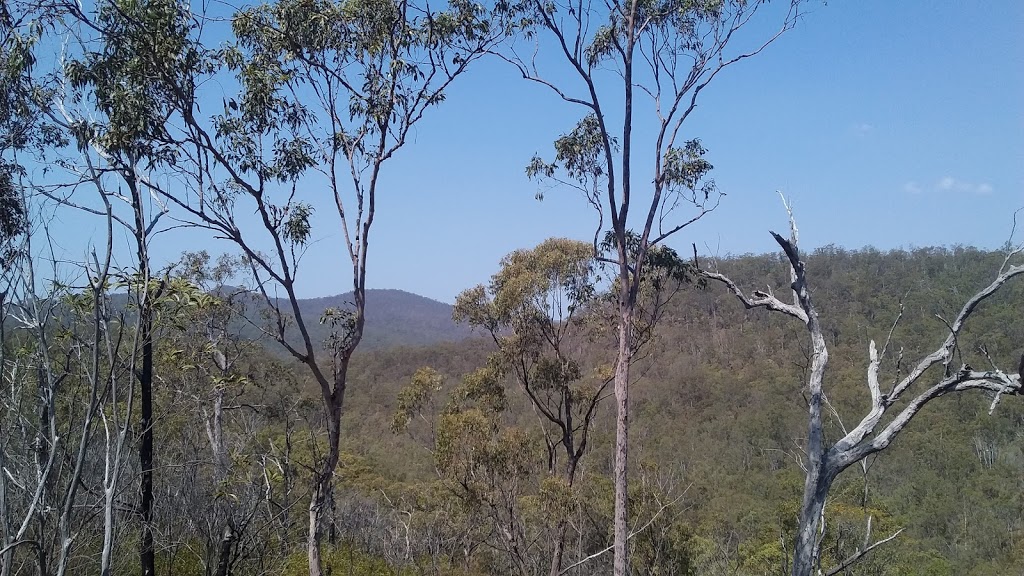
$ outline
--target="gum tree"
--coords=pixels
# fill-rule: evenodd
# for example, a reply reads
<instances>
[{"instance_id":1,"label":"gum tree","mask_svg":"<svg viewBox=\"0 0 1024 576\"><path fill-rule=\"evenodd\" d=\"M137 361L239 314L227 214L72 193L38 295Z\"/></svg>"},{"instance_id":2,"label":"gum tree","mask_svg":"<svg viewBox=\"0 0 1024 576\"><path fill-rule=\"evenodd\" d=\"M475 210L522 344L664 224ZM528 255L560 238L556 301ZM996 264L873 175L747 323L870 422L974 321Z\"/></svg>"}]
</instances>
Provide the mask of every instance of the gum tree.
<instances>
[{"instance_id":1,"label":"gum tree","mask_svg":"<svg viewBox=\"0 0 1024 576\"><path fill-rule=\"evenodd\" d=\"M724 69L759 53L795 25L804 1L794 0L770 8L766 2L742 0L610 0L603 2L521 0L506 6L509 25L518 30L525 41L499 54L528 80L543 86L584 113L582 121L555 142L555 160L547 161L536 156L527 168L528 174L579 191L598 215L593 247L599 255L599 242L607 232L609 256L602 258L616 269L617 338L614 384L616 412L614 547L614 575L628 574L628 447L630 366L637 336L633 330L648 252L716 208L720 193L706 177L712 168L699 141L687 135L686 122L697 107L699 96ZM752 40L747 28L761 16L781 22L767 37ZM636 146L639 135L650 135L650 140Z\"/></svg>"},{"instance_id":2,"label":"gum tree","mask_svg":"<svg viewBox=\"0 0 1024 576\"><path fill-rule=\"evenodd\" d=\"M595 312L587 309L596 304L597 269L592 247L586 243L562 239L549 239L532 250L519 250L504 257L500 271L492 278L489 287L480 286L464 291L457 299L454 312L455 319L487 332L498 349L477 373L477 377L501 380L510 374L528 399L540 421L546 449L550 491L570 492L575 482L579 463L585 452L597 408L611 379L599 373L586 373L579 347L591 331L588 320ZM555 576L561 571L568 520L564 516L556 519L550 573Z\"/></svg>"},{"instance_id":3,"label":"gum tree","mask_svg":"<svg viewBox=\"0 0 1024 576\"><path fill-rule=\"evenodd\" d=\"M1007 283L1024 274L1024 263L1019 262L1024 246L1008 250L1002 265L989 284L967 299L954 319L946 324L948 332L939 344L915 363L905 362L902 352L890 351L890 342L901 317L896 319L880 352L873 339L869 345L865 381L870 397L869 410L852 429L842 428L842 436L830 445L826 440L822 414L831 412L841 424L842 419L828 400L825 384L829 356L827 342L812 297L807 269L799 250L797 228L790 212L791 233L789 240L772 231L772 236L782 249L789 267L791 280L791 298L783 299L770 290L746 292L726 276L715 271L701 271L705 278L723 284L747 309L762 308L794 318L805 325L811 353L807 384L808 422L804 469L805 482L791 570L793 576L840 573L878 546L895 538L900 531L875 542L870 541L871 522L869 517L865 544L849 557L824 571L820 565L820 546L825 534L825 506L832 484L844 470L889 447L926 405L943 396L975 390L992 394L991 413L1003 395L1021 395L1024 375L1024 356L1016 373L1001 370L991 357L989 369L977 369L965 364L957 368L952 363L959 354L960 337L972 315ZM896 372L890 382L883 382L881 371L883 361L894 354Z\"/></svg>"},{"instance_id":4,"label":"gum tree","mask_svg":"<svg viewBox=\"0 0 1024 576\"><path fill-rule=\"evenodd\" d=\"M327 1L283 0L238 11L230 21L236 41L223 50L205 51L189 72L169 67L154 81L172 102L183 129L169 138L190 156L180 173L186 185L162 188L159 193L190 222L232 242L243 254L268 313L267 333L308 369L320 388L326 430L326 450L316 470L310 499L307 548L310 574L321 575L320 534L331 509L333 481L340 454L341 422L350 361L363 336L368 249L382 172L429 109L442 102L449 86L500 37L479 5L459 0L447 3L442 11L410 0L357 0ZM328 207L332 226L341 230L337 262L352 271L353 301L348 309L330 310L319 320L333 329L327 342L315 342L299 305L295 287L302 274L302 255L313 234L315 204ZM206 71L204 63L224 67L233 74L239 93L216 95L224 107L211 117L202 115L210 106L195 91ZM201 28L194 24L190 33L195 37Z\"/></svg>"},{"instance_id":5,"label":"gum tree","mask_svg":"<svg viewBox=\"0 0 1024 576\"><path fill-rule=\"evenodd\" d=\"M468 377L480 386L499 387L510 377L526 397L539 420L547 457L546 493L571 495L600 404L607 396L614 372L609 364L589 361L584 352L587 343L606 341L613 337L614 291L605 293L601 263L594 256L593 244L554 237L529 250L516 250L501 260L501 268L486 286L480 285L462 292L455 303L454 318L488 334L498 350L489 357L486 365ZM631 330L635 337L633 345L638 352L652 339L654 327L667 302L685 284L691 281L690 270L669 247L657 246L649 250L637 301L638 307ZM564 514L553 519L555 525L549 573L554 576L562 573L568 522ZM638 361L643 355L633 354L631 361ZM630 249L636 250L635 237Z\"/></svg>"}]
</instances>

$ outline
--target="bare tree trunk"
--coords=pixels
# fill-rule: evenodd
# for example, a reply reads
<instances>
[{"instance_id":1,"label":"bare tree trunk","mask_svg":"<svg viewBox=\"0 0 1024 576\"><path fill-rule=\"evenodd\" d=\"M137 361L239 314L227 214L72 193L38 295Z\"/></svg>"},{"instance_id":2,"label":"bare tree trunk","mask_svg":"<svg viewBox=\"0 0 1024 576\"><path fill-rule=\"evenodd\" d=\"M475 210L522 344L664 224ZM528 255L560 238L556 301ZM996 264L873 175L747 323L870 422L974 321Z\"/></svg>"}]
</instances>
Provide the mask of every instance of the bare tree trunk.
<instances>
[{"instance_id":1,"label":"bare tree trunk","mask_svg":"<svg viewBox=\"0 0 1024 576\"><path fill-rule=\"evenodd\" d=\"M810 392L807 449L807 470L793 565L793 576L809 576L817 563L820 522L825 503L832 481L835 477L827 460L822 425L823 378L828 359L827 346L821 330L817 315L811 303L805 277L802 270L793 273L796 300L802 303L807 315L812 349L811 368L808 383ZM796 247L796 233L791 241L795 253Z\"/></svg>"},{"instance_id":2,"label":"bare tree trunk","mask_svg":"<svg viewBox=\"0 0 1024 576\"><path fill-rule=\"evenodd\" d=\"M0 576L10 576L11 565L13 561L13 548L8 548L12 541L11 534L10 517L8 511L6 474L0 474L0 547L4 548L0 557ZM6 463L4 447L0 443L0 470L5 469ZM0 350L4 344L2 336L0 336ZM2 305L2 294L0 294L0 305ZM2 352L0 352L0 360L2 360Z\"/></svg>"},{"instance_id":3,"label":"bare tree trunk","mask_svg":"<svg viewBox=\"0 0 1024 576\"><path fill-rule=\"evenodd\" d=\"M629 335L631 311L622 305L620 314L618 355L615 373L614 389L616 401L616 434L614 476L615 493L614 498L614 565L613 570L615 576L625 576L628 572L627 544L628 536L628 442L629 409L628 393L630 358L630 348Z\"/></svg>"},{"instance_id":4,"label":"bare tree trunk","mask_svg":"<svg viewBox=\"0 0 1024 576\"><path fill-rule=\"evenodd\" d=\"M791 576L811 576L817 568L818 560L821 523L826 500L832 484L832 477L819 467L813 471L809 469L806 478L804 494L799 519L799 529L796 540Z\"/></svg>"},{"instance_id":5,"label":"bare tree trunk","mask_svg":"<svg viewBox=\"0 0 1024 576\"><path fill-rule=\"evenodd\" d=\"M142 436L139 451L141 474L140 497L141 536L140 547L140 563L143 576L155 576L155 551L152 526L153 518L153 470L154 448L153 411L153 313L150 300L148 261L143 276L144 303L140 310L140 333L142 341L142 366L139 374L141 409L141 422Z\"/></svg>"},{"instance_id":6,"label":"bare tree trunk","mask_svg":"<svg viewBox=\"0 0 1024 576\"><path fill-rule=\"evenodd\" d=\"M53 456L50 452L46 435L51 430L50 409L50 400L52 392L49 387L49 382L42 366L37 369L38 381L38 391L40 400L39 413L39 429L36 436L35 452L37 472L37 479L40 489L38 502L40 506L36 509L37 523L37 541L36 552L37 572L39 576L45 576L49 573L46 550L43 544L47 530L46 511L50 506L50 480L49 467L45 464L52 460ZM40 346L46 346L45 342L41 342Z\"/></svg>"},{"instance_id":7,"label":"bare tree trunk","mask_svg":"<svg viewBox=\"0 0 1024 576\"><path fill-rule=\"evenodd\" d=\"M104 472L104 498L103 515L104 519L103 540L101 555L101 576L110 576L112 568L113 555L113 549L115 542L115 506L121 469L122 455L126 437L130 426L134 395L132 391L134 385L129 383L127 406L124 412L124 420L119 422L115 414L116 441L111 447L109 424L104 417L104 424L106 435L106 462ZM112 402L113 410L118 410L118 401L115 388L112 392ZM117 385L112 383L112 387Z\"/></svg>"},{"instance_id":8,"label":"bare tree trunk","mask_svg":"<svg viewBox=\"0 0 1024 576\"><path fill-rule=\"evenodd\" d=\"M104 519L104 524L103 543L101 551L101 563L100 572L101 576L111 576L112 555L114 542L114 490L109 486L105 486L105 494L103 515Z\"/></svg>"},{"instance_id":9,"label":"bare tree trunk","mask_svg":"<svg viewBox=\"0 0 1024 576\"><path fill-rule=\"evenodd\" d=\"M315 486L310 500L308 533L307 540L307 550L310 576L322 576L322 564L318 530L320 521L320 511L323 505L323 483L319 480Z\"/></svg>"},{"instance_id":10,"label":"bare tree trunk","mask_svg":"<svg viewBox=\"0 0 1024 576\"><path fill-rule=\"evenodd\" d=\"M954 372L949 368L960 332L975 309L1009 280L1024 273L1024 264L1011 265L1011 260L1024 252L1024 245L1009 249L994 280L967 301L953 322L948 324L949 332L942 344L893 382L887 393L883 393L879 379L879 370L902 313L898 316L880 353L872 339L869 344L869 361L866 380L871 399L871 409L853 430L843 429L844 436L826 449L821 412L824 403L823 380L828 358L827 344L808 287L805 267L798 250L798 233L791 209L787 203L791 231L790 240L771 232L789 260L793 295L793 304L785 303L770 292L754 291L749 297L731 280L719 273L702 271L705 277L723 283L748 309L763 308L790 316L805 324L812 346L811 370L808 376L809 412L805 484L791 574L795 576L809 576L821 572L819 546L824 532L823 513L829 491L835 478L848 467L886 449L927 403L946 394L971 390L985 390L995 394L990 413L995 408L1002 394L1021 394L1023 374L1011 375L993 366L991 370L977 371L966 365ZM918 381L936 364L946 367L944 378L920 392L899 408L897 414L883 425L883 415ZM873 549L896 538L902 529L872 543L870 539L871 520L869 515L864 546L825 572L831 575L844 571ZM1019 372L1024 372L1023 357ZM864 505L868 498L865 485Z\"/></svg>"},{"instance_id":11,"label":"bare tree trunk","mask_svg":"<svg viewBox=\"0 0 1024 576\"><path fill-rule=\"evenodd\" d=\"M4 550L0 555L0 576L10 576L11 566L13 559L13 549L8 547L13 540L12 527L10 523L11 517L8 510L7 489L7 479L6 474L0 473L0 547ZM0 387L4 384L3 373L6 369L6 331L2 329L7 319L7 290L0 290ZM6 470L6 438L0 441L0 471Z\"/></svg>"},{"instance_id":12,"label":"bare tree trunk","mask_svg":"<svg viewBox=\"0 0 1024 576\"><path fill-rule=\"evenodd\" d=\"M103 513L104 522L100 572L102 576L110 576L112 569L116 517L115 508L126 440L131 427L135 396L135 384L130 378L125 382L111 377L109 381L109 404L112 413L108 417L102 409L99 414L104 426L105 444L103 487L104 496ZM110 338L110 331L104 328L103 333L107 356L111 364L116 359L116 349ZM99 372L94 370L94 380L99 383ZM96 370L98 367L98 348L93 358L97 360ZM125 405L123 411L119 408L122 401ZM123 400L120 395L123 390L126 394ZM131 359L128 366L135 366ZM97 337L96 343L97 349L100 343ZM134 346L132 352L134 358Z\"/></svg>"},{"instance_id":13,"label":"bare tree trunk","mask_svg":"<svg viewBox=\"0 0 1024 576\"><path fill-rule=\"evenodd\" d=\"M334 473L340 458L340 430L344 384L329 398L328 415L328 431L329 453L320 472L311 497L309 512L309 527L307 543L307 548L310 576L322 576L323 572L320 545L320 532L325 514L328 509L329 497Z\"/></svg>"},{"instance_id":14,"label":"bare tree trunk","mask_svg":"<svg viewBox=\"0 0 1024 576\"><path fill-rule=\"evenodd\" d=\"M549 572L550 576L558 576L561 572L562 558L563 560L565 545L565 539L567 531L568 523L565 518L560 519L556 528L556 537L552 560Z\"/></svg>"},{"instance_id":15,"label":"bare tree trunk","mask_svg":"<svg viewBox=\"0 0 1024 576\"><path fill-rule=\"evenodd\" d=\"M229 576L230 572L230 559L232 547L235 536L233 526L233 522L229 519L226 524L224 530L220 543L218 557L218 562L216 576Z\"/></svg>"},{"instance_id":16,"label":"bare tree trunk","mask_svg":"<svg viewBox=\"0 0 1024 576\"><path fill-rule=\"evenodd\" d=\"M139 335L142 343L141 370L137 373L140 386L141 430L139 453L141 479L140 486L140 565L143 576L155 576L155 550L153 536L153 470L154 448L153 411L153 328L154 319L153 300L159 295L150 285L151 273L147 242L147 226L144 211L143 193L133 175L126 175L125 180L131 192L134 217L134 227L132 231L136 244L139 272ZM128 166L135 166L136 162L130 162Z\"/></svg>"}]
</instances>

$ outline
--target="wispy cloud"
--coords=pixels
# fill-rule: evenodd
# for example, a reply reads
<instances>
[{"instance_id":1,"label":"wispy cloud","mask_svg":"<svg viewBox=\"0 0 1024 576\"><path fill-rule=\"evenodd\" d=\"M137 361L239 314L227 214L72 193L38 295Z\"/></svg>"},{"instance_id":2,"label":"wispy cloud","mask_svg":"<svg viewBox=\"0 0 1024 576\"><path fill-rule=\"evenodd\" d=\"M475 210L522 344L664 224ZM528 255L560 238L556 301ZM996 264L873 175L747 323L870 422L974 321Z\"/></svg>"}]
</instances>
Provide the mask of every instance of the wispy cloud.
<instances>
[{"instance_id":1,"label":"wispy cloud","mask_svg":"<svg viewBox=\"0 0 1024 576\"><path fill-rule=\"evenodd\" d=\"M987 195L993 192L992 186L986 182L971 182L965 181L949 176L945 176L939 180L936 186L938 190L979 195Z\"/></svg>"},{"instance_id":2,"label":"wispy cloud","mask_svg":"<svg viewBox=\"0 0 1024 576\"><path fill-rule=\"evenodd\" d=\"M917 195L923 194L927 192L947 192L963 194L980 195L988 195L992 193L994 189L988 182L973 182L961 180L951 176L944 176L936 181L933 185L929 187L923 186L916 181L908 181L903 186L903 191L908 194Z\"/></svg>"}]
</instances>

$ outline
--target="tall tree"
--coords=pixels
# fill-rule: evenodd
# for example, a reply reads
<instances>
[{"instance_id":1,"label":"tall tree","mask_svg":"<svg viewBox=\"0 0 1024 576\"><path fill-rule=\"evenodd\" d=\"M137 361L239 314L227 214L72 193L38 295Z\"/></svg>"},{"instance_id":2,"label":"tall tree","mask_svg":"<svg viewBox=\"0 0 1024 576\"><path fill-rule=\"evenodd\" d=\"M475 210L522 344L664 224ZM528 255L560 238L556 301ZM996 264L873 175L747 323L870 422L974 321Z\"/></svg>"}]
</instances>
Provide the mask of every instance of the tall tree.
<instances>
[{"instance_id":1,"label":"tall tree","mask_svg":"<svg viewBox=\"0 0 1024 576\"><path fill-rule=\"evenodd\" d=\"M350 362L364 331L367 258L380 178L384 165L406 144L411 131L431 107L443 101L448 87L501 36L478 4L456 0L441 11L407 0L359 0L327 1L283 0L238 11L231 20L237 43L208 57L235 72L240 91L237 96L223 95L223 113L204 118L194 89L203 67L194 65L189 73L172 68L150 80L173 99L184 129L171 140L196 153L187 167L192 193L163 188L162 195L187 214L192 222L234 242L246 258L271 317L267 332L308 369L320 388L327 431L327 450L318 468L310 501L307 550L311 575L322 574L320 535L331 509L333 478L339 462L341 421ZM343 239L338 251L352 271L353 300L351 308L329 311L320 321L331 326L334 334L326 343L314 342L295 294L303 250L313 233L315 203L331 205ZM258 223L250 226L240 215L246 209L256 212Z\"/></svg>"},{"instance_id":2,"label":"tall tree","mask_svg":"<svg viewBox=\"0 0 1024 576\"><path fill-rule=\"evenodd\" d=\"M499 54L527 79L547 87L566 102L580 106L586 114L573 130L556 140L554 161L535 157L526 170L529 175L550 179L580 191L599 215L593 243L596 252L608 218L609 257L605 259L616 268L618 334L614 378L616 414L614 548L614 575L628 574L628 454L630 363L636 349L634 327L640 288L649 251L717 207L719 193L706 177L712 168L699 141L685 137L685 123L697 107L699 95L725 68L757 54L795 25L804 1L789 0L781 14L766 2L742 0L640 0L593 3L566 1L523 0L507 5L510 25L520 29L526 38L537 38L527 54L514 48ZM764 12L767 18L779 18L782 24L764 41L752 40L742 32ZM546 75L540 67L556 59L569 65L570 75ZM651 129L654 141L637 149L634 145L635 128L642 125ZM643 102L634 96L646 97L649 123L635 116ZM634 172L642 161L644 188L634 189ZM695 209L687 215L678 214L681 205Z\"/></svg>"},{"instance_id":3,"label":"tall tree","mask_svg":"<svg viewBox=\"0 0 1024 576\"><path fill-rule=\"evenodd\" d=\"M534 249L513 252L502 260L502 269L492 278L489 289L479 285L460 294L455 304L454 317L488 333L498 348L478 376L499 379L511 373L540 418L547 452L548 474L562 483L565 490L572 491L579 463L587 448L588 439L598 406L611 379L599 374L586 374L580 348L588 331L587 317L595 313L587 309L596 303L597 270L592 247L586 243L562 239L549 239ZM561 571L568 520L563 515L556 520L550 572L554 576ZM560 453L564 453L564 461L559 467Z\"/></svg>"},{"instance_id":4,"label":"tall tree","mask_svg":"<svg viewBox=\"0 0 1024 576\"><path fill-rule=\"evenodd\" d=\"M999 368L991 358L985 359L992 364L989 369L979 370L965 364L958 368L952 365L959 352L960 338L969 320L983 302L995 294L1009 281L1024 274L1024 264L1018 260L1024 246L1009 250L994 279L966 301L955 318L946 324L947 334L940 344L916 363L904 365L901 351L896 363L896 374L884 390L880 377L882 362L890 352L889 344L901 318L896 319L880 352L873 339L869 344L866 382L870 397L870 410L853 429L843 429L841 438L829 446L825 436L823 412L836 410L828 401L824 386L829 355L827 341L812 298L806 267L799 250L797 227L790 212L791 233L789 240L773 232L773 237L782 249L790 269L792 300L786 303L771 291L752 291L749 296L732 280L717 272L703 271L705 278L724 284L747 309L762 308L795 318L806 326L810 349L810 365L807 378L808 419L804 489L791 568L793 576L821 574L820 547L824 534L824 511L829 492L838 475L851 466L888 448L927 404L945 395L974 390L987 391L992 394L992 411L1002 395L1022 394L1022 376ZM870 542L871 523L868 519L866 544L852 555L824 572L831 575L841 573L877 546L894 538L897 533L876 542Z\"/></svg>"},{"instance_id":5,"label":"tall tree","mask_svg":"<svg viewBox=\"0 0 1024 576\"><path fill-rule=\"evenodd\" d=\"M600 292L601 272L592 244L553 237L530 250L518 250L506 256L488 286L478 286L460 293L454 309L455 319L487 332L498 349L474 376L481 380L501 380L510 375L521 389L540 420L548 461L548 490L572 492L579 464L587 449L599 403L607 397L606 391L613 379L610 364L588 365L585 350L587 342L606 342L611 334L605 327L613 323L608 295ZM689 279L688 269L669 247L659 246L650 251L638 300L640 306L632 326L637 351L650 340L653 326L672 295ZM553 576L561 574L568 521L564 515L557 517L549 573Z\"/></svg>"},{"instance_id":6,"label":"tall tree","mask_svg":"<svg viewBox=\"0 0 1024 576\"><path fill-rule=\"evenodd\" d=\"M142 2L112 0L97 3L94 14L85 13L76 5L68 4L70 35L79 42L81 51L66 63L66 74L71 93L63 95L71 101L85 104L77 116L60 106L64 127L75 136L83 158L83 180L97 187L107 212L111 211L111 200L122 200L131 208L127 216L116 218L132 236L137 267L130 291L139 311L139 366L135 373L138 379L141 435L138 447L140 471L139 501L141 573L155 575L155 546L153 534L155 442L154 401L154 340L155 302L162 294L165 283L153 277L149 245L165 210L151 181L159 178L159 169L175 164L181 153L170 141L166 123L173 111L173 101L161 84L150 81L153 74L186 77L199 64L199 51L189 42L192 25L187 8L175 0L149 0Z\"/></svg>"}]
</instances>

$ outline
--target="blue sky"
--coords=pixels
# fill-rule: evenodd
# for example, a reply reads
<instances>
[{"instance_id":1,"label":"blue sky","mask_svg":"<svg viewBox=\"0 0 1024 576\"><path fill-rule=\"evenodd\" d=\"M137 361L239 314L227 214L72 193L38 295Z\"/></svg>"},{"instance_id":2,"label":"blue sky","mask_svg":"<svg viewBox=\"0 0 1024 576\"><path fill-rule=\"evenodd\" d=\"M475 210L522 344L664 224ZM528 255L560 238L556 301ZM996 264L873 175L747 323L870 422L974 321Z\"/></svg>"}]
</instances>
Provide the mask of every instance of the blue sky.
<instances>
[{"instance_id":1,"label":"blue sky","mask_svg":"<svg viewBox=\"0 0 1024 576\"><path fill-rule=\"evenodd\" d=\"M701 138L715 167L713 176L726 195L719 209L669 242L686 254L692 241L704 252L721 255L774 251L767 229L785 229L786 218L776 190L792 199L805 250L833 243L848 248L888 248L960 244L996 248L1008 239L1013 212L1024 204L1024 2L910 2L834 0L814 7L795 28L758 56L725 71L705 92L683 135ZM571 129L581 114L543 89L519 79L514 70L495 61L485 61L449 93L447 102L432 111L382 178L370 251L368 285L374 288L399 288L451 303L460 290L487 280L504 254L557 235L588 239L596 222L592 210L573 192L547 191L542 203L534 198L538 185L525 179L524 166L535 153L550 157L553 139ZM317 219L300 286L300 296L325 296L351 289L339 233L325 216ZM152 248L156 258L170 261L183 249L230 250L230 246L192 233L160 236ZM64 214L66 248L103 229L85 216ZM637 183L645 181L650 158L636 159ZM636 115L650 119L651 109L642 101Z\"/></svg>"}]
</instances>

